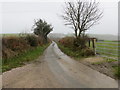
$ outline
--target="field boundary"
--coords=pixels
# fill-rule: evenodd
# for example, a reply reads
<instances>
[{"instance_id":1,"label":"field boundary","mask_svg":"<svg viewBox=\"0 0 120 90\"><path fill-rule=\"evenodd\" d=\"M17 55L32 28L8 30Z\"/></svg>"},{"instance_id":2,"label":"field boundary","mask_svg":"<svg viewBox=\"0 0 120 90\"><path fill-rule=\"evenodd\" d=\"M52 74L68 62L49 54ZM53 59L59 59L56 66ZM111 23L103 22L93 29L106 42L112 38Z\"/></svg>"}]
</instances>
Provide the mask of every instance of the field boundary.
<instances>
[{"instance_id":1,"label":"field boundary","mask_svg":"<svg viewBox=\"0 0 120 90\"><path fill-rule=\"evenodd\" d=\"M119 42L115 42L113 41L114 42L110 41L112 42L108 41L101 40L103 41L99 40L96 42L96 55L110 59L118 60L118 56L120 56L118 54L120 50L119 51L120 45L119 47Z\"/></svg>"}]
</instances>

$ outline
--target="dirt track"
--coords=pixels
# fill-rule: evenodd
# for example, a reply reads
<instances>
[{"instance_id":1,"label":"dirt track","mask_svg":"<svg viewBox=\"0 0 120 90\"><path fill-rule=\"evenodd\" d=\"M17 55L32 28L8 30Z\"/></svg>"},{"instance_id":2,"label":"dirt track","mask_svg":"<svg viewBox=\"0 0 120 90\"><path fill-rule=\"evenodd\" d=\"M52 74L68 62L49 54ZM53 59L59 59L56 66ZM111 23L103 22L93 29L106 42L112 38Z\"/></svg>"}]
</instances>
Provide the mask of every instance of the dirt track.
<instances>
[{"instance_id":1,"label":"dirt track","mask_svg":"<svg viewBox=\"0 0 120 90\"><path fill-rule=\"evenodd\" d=\"M3 88L117 88L118 86L118 82L113 79L92 69L72 59L65 55L58 49L57 45L53 42L46 50L44 53L44 55L37 60L33 62L32 63L22 67L14 69L10 71L3 73Z\"/></svg>"}]
</instances>

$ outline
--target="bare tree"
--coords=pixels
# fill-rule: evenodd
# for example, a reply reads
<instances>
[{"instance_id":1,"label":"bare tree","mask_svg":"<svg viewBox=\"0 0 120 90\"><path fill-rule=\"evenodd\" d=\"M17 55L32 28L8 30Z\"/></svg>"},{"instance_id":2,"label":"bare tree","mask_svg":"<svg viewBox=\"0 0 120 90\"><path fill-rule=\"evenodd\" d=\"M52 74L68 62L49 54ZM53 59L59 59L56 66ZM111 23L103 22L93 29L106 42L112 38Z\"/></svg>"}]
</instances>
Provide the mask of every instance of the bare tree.
<instances>
[{"instance_id":1,"label":"bare tree","mask_svg":"<svg viewBox=\"0 0 120 90\"><path fill-rule=\"evenodd\" d=\"M65 21L65 25L71 25L75 32L75 36L77 37L81 37L81 34L84 34L86 30L87 30L94 25L99 21L103 14L98 8L99 3L94 1L84 1L78 0L80 1L72 2L66 2L65 4L64 11L64 15L62 15L62 16Z\"/></svg>"}]
</instances>

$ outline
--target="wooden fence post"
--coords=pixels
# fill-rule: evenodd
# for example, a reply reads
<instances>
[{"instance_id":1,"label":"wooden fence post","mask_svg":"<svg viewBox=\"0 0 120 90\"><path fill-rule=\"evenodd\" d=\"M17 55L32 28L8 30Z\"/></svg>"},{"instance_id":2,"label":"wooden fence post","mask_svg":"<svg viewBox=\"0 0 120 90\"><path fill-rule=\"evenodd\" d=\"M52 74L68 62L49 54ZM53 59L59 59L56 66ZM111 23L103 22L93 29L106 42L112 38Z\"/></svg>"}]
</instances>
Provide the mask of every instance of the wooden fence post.
<instances>
[{"instance_id":1,"label":"wooden fence post","mask_svg":"<svg viewBox=\"0 0 120 90\"><path fill-rule=\"evenodd\" d=\"M90 38L88 41L89 46L90 48Z\"/></svg>"},{"instance_id":2,"label":"wooden fence post","mask_svg":"<svg viewBox=\"0 0 120 90\"><path fill-rule=\"evenodd\" d=\"M92 38L92 45L94 52L95 56L96 54L96 39L94 38Z\"/></svg>"},{"instance_id":3,"label":"wooden fence post","mask_svg":"<svg viewBox=\"0 0 120 90\"><path fill-rule=\"evenodd\" d=\"M96 56L96 39L95 38L93 39L94 43L94 52Z\"/></svg>"}]
</instances>

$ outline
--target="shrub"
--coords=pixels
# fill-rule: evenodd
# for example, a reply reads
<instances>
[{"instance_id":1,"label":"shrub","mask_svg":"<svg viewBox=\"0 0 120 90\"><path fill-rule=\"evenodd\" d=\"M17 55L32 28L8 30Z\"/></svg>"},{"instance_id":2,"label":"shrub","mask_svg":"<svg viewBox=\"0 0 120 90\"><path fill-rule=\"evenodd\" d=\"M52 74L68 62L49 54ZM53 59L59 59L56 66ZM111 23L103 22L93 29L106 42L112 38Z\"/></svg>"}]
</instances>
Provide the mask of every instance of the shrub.
<instances>
[{"instance_id":1,"label":"shrub","mask_svg":"<svg viewBox=\"0 0 120 90\"><path fill-rule=\"evenodd\" d=\"M33 47L34 47L38 46L39 42L38 43L38 38L36 36L32 35L28 35L26 36L26 40L27 40L29 45Z\"/></svg>"},{"instance_id":2,"label":"shrub","mask_svg":"<svg viewBox=\"0 0 120 90\"><path fill-rule=\"evenodd\" d=\"M88 47L86 45L88 38L86 37L82 38L84 37L79 37L75 39L74 40L74 45L75 47L79 47L79 49L82 49Z\"/></svg>"},{"instance_id":3,"label":"shrub","mask_svg":"<svg viewBox=\"0 0 120 90\"><path fill-rule=\"evenodd\" d=\"M89 48L84 48L86 49L82 49L81 52L81 56L87 57L85 56L91 56L95 55L94 51Z\"/></svg>"},{"instance_id":4,"label":"shrub","mask_svg":"<svg viewBox=\"0 0 120 90\"><path fill-rule=\"evenodd\" d=\"M24 38L18 37L7 37L2 39L2 43L3 49L5 47L10 49L14 51L20 51L27 48L28 46L29 48L29 46Z\"/></svg>"},{"instance_id":5,"label":"shrub","mask_svg":"<svg viewBox=\"0 0 120 90\"><path fill-rule=\"evenodd\" d=\"M72 48L73 47L74 39L76 38L72 37L66 37L61 39L60 38L59 42L66 47Z\"/></svg>"}]
</instances>

